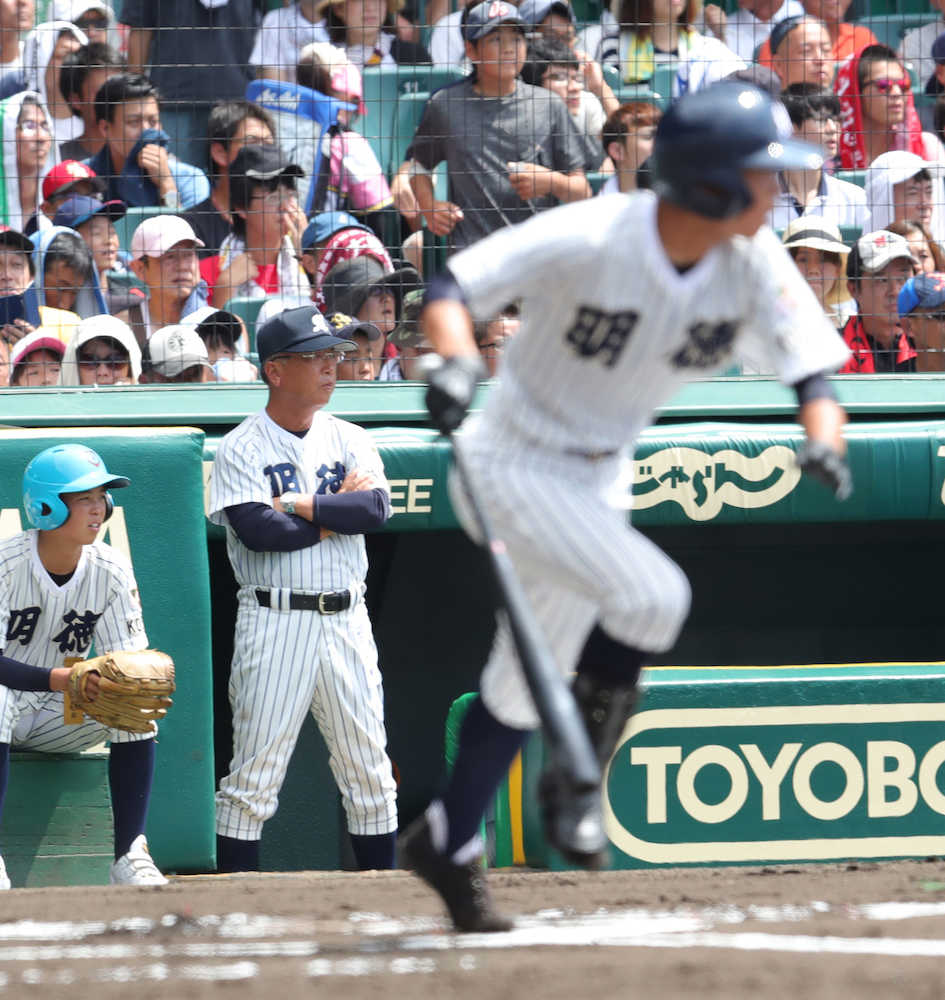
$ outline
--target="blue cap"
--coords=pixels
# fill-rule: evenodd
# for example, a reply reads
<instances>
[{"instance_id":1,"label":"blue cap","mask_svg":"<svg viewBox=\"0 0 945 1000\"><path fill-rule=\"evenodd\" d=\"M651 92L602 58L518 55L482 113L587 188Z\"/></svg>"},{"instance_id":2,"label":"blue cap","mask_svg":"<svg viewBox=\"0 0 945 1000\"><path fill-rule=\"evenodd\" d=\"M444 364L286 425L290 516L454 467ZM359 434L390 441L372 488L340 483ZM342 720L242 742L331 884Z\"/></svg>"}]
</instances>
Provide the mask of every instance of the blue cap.
<instances>
[{"instance_id":1,"label":"blue cap","mask_svg":"<svg viewBox=\"0 0 945 1000\"><path fill-rule=\"evenodd\" d=\"M124 217L126 213L126 206L121 200L112 200L104 203L96 198L86 195L72 195L60 205L53 219L53 225L74 229L83 224L97 214L103 214L112 221Z\"/></svg>"},{"instance_id":2,"label":"blue cap","mask_svg":"<svg viewBox=\"0 0 945 1000\"><path fill-rule=\"evenodd\" d=\"M522 20L531 27L537 27L552 13L557 13L569 19L572 24L576 24L575 14L570 4L563 0L522 0L518 7L518 13Z\"/></svg>"},{"instance_id":3,"label":"blue cap","mask_svg":"<svg viewBox=\"0 0 945 1000\"><path fill-rule=\"evenodd\" d=\"M466 20L462 30L464 40L470 42L477 42L503 24L507 23L515 25L524 30L527 25L517 8L504 0L485 0L469 9Z\"/></svg>"},{"instance_id":4,"label":"blue cap","mask_svg":"<svg viewBox=\"0 0 945 1000\"><path fill-rule=\"evenodd\" d=\"M898 298L898 311L900 316L910 313L917 309L936 309L945 305L945 273L929 273L915 276L907 280L900 292Z\"/></svg>"},{"instance_id":5,"label":"blue cap","mask_svg":"<svg viewBox=\"0 0 945 1000\"><path fill-rule=\"evenodd\" d=\"M325 317L313 306L303 306L279 313L263 325L257 334L257 348L260 365L264 364L267 359L278 354L313 352L335 347L345 350L356 350L357 346L354 342L335 336Z\"/></svg>"},{"instance_id":6,"label":"blue cap","mask_svg":"<svg viewBox=\"0 0 945 1000\"><path fill-rule=\"evenodd\" d=\"M302 234L301 243L301 248L305 250L327 239L337 231L348 228L358 228L373 233L369 226L361 222L352 215L343 211L329 211L315 215Z\"/></svg>"}]
</instances>

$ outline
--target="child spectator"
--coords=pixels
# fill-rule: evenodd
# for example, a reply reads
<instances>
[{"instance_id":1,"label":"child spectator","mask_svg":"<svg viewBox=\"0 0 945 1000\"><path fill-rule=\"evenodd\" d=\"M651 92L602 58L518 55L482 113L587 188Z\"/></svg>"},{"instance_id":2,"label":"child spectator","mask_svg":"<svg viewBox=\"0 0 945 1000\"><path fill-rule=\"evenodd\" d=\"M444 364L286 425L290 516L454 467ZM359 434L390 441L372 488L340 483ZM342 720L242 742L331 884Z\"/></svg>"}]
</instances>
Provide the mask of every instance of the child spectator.
<instances>
[{"instance_id":1,"label":"child spectator","mask_svg":"<svg viewBox=\"0 0 945 1000\"><path fill-rule=\"evenodd\" d=\"M210 187L206 177L199 168L183 162L168 152L169 136L162 131L158 90L147 77L123 72L110 78L99 89L95 98L95 113L105 142L101 151L87 161L98 176L105 179L107 200L123 200L127 206L164 206L173 210L188 209L209 197Z\"/></svg>"},{"instance_id":2,"label":"child spectator","mask_svg":"<svg viewBox=\"0 0 945 1000\"><path fill-rule=\"evenodd\" d=\"M945 372L945 273L931 273L914 276L906 282L899 294L898 303L901 324L916 350L916 372Z\"/></svg>"},{"instance_id":3,"label":"child spectator","mask_svg":"<svg viewBox=\"0 0 945 1000\"><path fill-rule=\"evenodd\" d=\"M886 227L891 232L904 237L909 244L916 267L917 273L945 273L945 253L931 235L928 229L921 223L915 220L905 220L900 222L895 222Z\"/></svg>"},{"instance_id":4,"label":"child spectator","mask_svg":"<svg viewBox=\"0 0 945 1000\"><path fill-rule=\"evenodd\" d=\"M916 271L909 245L904 238L881 229L862 236L853 247L847 259L847 287L857 306L857 312L850 316L841 332L852 356L839 373L902 373L916 371L916 353L899 323L898 295L905 284Z\"/></svg>"},{"instance_id":5,"label":"child spectator","mask_svg":"<svg viewBox=\"0 0 945 1000\"><path fill-rule=\"evenodd\" d=\"M208 138L210 146L211 190L209 198L182 214L205 245L198 253L201 258L218 254L224 241L233 231L230 207L229 167L245 145L273 145L276 140L276 130L272 115L258 104L245 100L220 102L211 109L208 120Z\"/></svg>"},{"instance_id":6,"label":"child spectator","mask_svg":"<svg viewBox=\"0 0 945 1000\"><path fill-rule=\"evenodd\" d=\"M206 306L190 314L182 321L183 325L193 327L206 346L208 356L216 381L233 382L251 382L258 379L258 370L242 354L248 343L246 330L241 318L236 314ZM299 304L309 304L305 299Z\"/></svg>"},{"instance_id":7,"label":"child spectator","mask_svg":"<svg viewBox=\"0 0 945 1000\"><path fill-rule=\"evenodd\" d=\"M402 307L408 293L420 285L419 274L411 267L400 267L388 271L371 256L362 255L336 265L327 274L321 289L325 302L325 315L341 312L360 321L374 324L385 337L391 333L401 317Z\"/></svg>"},{"instance_id":8,"label":"child spectator","mask_svg":"<svg viewBox=\"0 0 945 1000\"><path fill-rule=\"evenodd\" d=\"M564 103L555 97L537 101L536 90L519 79L526 52L524 25L515 8L502 0L485 0L469 10L464 28L467 51L475 74L431 95L406 157L410 162L410 184L426 223L435 236L450 236L451 250L459 249L504 226L513 224L556 204L589 197L590 189L582 169L583 160L578 137ZM447 164L452 201L435 200L432 172L444 159Z\"/></svg>"},{"instance_id":9,"label":"child spectator","mask_svg":"<svg viewBox=\"0 0 945 1000\"><path fill-rule=\"evenodd\" d=\"M779 175L780 194L775 200L767 221L774 228L783 229L799 216L821 216L838 226L856 227L862 231L869 231L871 226L866 194L861 187L833 176L827 171L827 165L834 161L838 153L840 104L836 95L813 84L797 82L782 93L782 100L791 119L794 135L821 148L824 158L824 166L803 170L782 171Z\"/></svg>"},{"instance_id":10,"label":"child spectator","mask_svg":"<svg viewBox=\"0 0 945 1000\"><path fill-rule=\"evenodd\" d=\"M141 373L141 352L130 327L115 317L104 315L85 319L79 325L63 356L59 385L78 386L135 385Z\"/></svg>"},{"instance_id":11,"label":"child spectator","mask_svg":"<svg viewBox=\"0 0 945 1000\"><path fill-rule=\"evenodd\" d=\"M299 262L301 254L301 237L307 222L299 204L296 183L302 172L298 166L287 161L276 146L243 146L229 169L230 199L234 232L225 239L217 256L204 258L199 269L210 290L211 303L220 309L233 297L260 297L268 295L304 295L308 290L308 283Z\"/></svg>"},{"instance_id":12,"label":"child spectator","mask_svg":"<svg viewBox=\"0 0 945 1000\"><path fill-rule=\"evenodd\" d=\"M2 203L5 207L0 221L21 233L31 216L38 212L40 201L40 180L49 170L53 156L53 126L39 94L34 92L20 92L0 102L0 119L2 123Z\"/></svg>"},{"instance_id":13,"label":"child spectator","mask_svg":"<svg viewBox=\"0 0 945 1000\"><path fill-rule=\"evenodd\" d=\"M67 160L58 164L49 171L43 180L42 187L42 200L39 210L27 222L24 232L29 237L39 229L49 228L56 213L61 205L74 194L98 197L104 192L105 185L87 165L74 160Z\"/></svg>"},{"instance_id":14,"label":"child spectator","mask_svg":"<svg viewBox=\"0 0 945 1000\"><path fill-rule=\"evenodd\" d=\"M336 312L325 316L335 336L357 344L357 349L345 355L344 359L338 363L337 376L338 380L369 381L377 380L383 361L382 353L384 341L382 333L374 324L357 320L343 313Z\"/></svg>"},{"instance_id":15,"label":"child spectator","mask_svg":"<svg viewBox=\"0 0 945 1000\"><path fill-rule=\"evenodd\" d=\"M393 264L387 250L375 234L369 228L344 211L317 214L303 233L301 243L303 268L307 273L311 286L313 299L320 310L324 312L326 307L321 288L327 273L337 264L365 254L373 258L382 266L385 273L393 271Z\"/></svg>"},{"instance_id":16,"label":"child spectator","mask_svg":"<svg viewBox=\"0 0 945 1000\"><path fill-rule=\"evenodd\" d=\"M58 385L62 359L66 348L66 343L42 329L38 329L17 342L10 353L10 385L21 387L42 387Z\"/></svg>"},{"instance_id":17,"label":"child spectator","mask_svg":"<svg viewBox=\"0 0 945 1000\"><path fill-rule=\"evenodd\" d=\"M585 100L585 93L580 62L570 47L558 37L539 35L529 42L521 76L523 81L532 86L545 88L556 94L564 101L582 145L584 172L595 172L600 170L604 155L600 137L604 122L604 115L600 100L589 94L590 101Z\"/></svg>"},{"instance_id":18,"label":"child spectator","mask_svg":"<svg viewBox=\"0 0 945 1000\"><path fill-rule=\"evenodd\" d=\"M842 168L864 169L882 154L892 150L908 151L928 161L945 160L945 151L935 135L923 131L914 106L910 78L892 50L885 45L870 45L845 61L838 70L834 88L841 101L841 131L840 154Z\"/></svg>"},{"instance_id":19,"label":"child spectator","mask_svg":"<svg viewBox=\"0 0 945 1000\"><path fill-rule=\"evenodd\" d=\"M295 77L295 70L303 49L312 43L329 41L328 33L321 15L321 7L316 0L299 0L299 2L271 10L266 14L257 32L249 61L256 69L256 78L269 79L291 83Z\"/></svg>"},{"instance_id":20,"label":"child spectator","mask_svg":"<svg viewBox=\"0 0 945 1000\"><path fill-rule=\"evenodd\" d=\"M313 43L303 50L296 71L296 81L299 86L351 104L354 110L341 109L338 114L339 122L322 136L320 169L317 176L313 175L315 144L320 127L306 117L282 111L278 116L279 144L288 160L299 165L308 179L299 198L310 214L326 211L348 211L371 227L379 237L383 235L380 212L393 203L385 174L367 140L348 126L364 110L361 75L356 66L349 62L343 50L328 43Z\"/></svg>"},{"instance_id":21,"label":"child spectator","mask_svg":"<svg viewBox=\"0 0 945 1000\"><path fill-rule=\"evenodd\" d=\"M104 42L91 42L66 57L59 74L59 89L74 115L81 119L83 128L79 135L59 144L59 155L63 160L86 160L101 151L105 141L99 129L95 104L95 97L99 89L108 79L126 70L126 62L114 48Z\"/></svg>"},{"instance_id":22,"label":"child spectator","mask_svg":"<svg viewBox=\"0 0 945 1000\"><path fill-rule=\"evenodd\" d=\"M426 338L420 327L419 316L423 306L423 289L415 289L404 296L401 317L396 327L389 335L388 340L398 351L397 356L385 362L379 375L380 381L397 381L402 380L423 381L424 375L419 359L434 352L433 346Z\"/></svg>"},{"instance_id":23,"label":"child spectator","mask_svg":"<svg viewBox=\"0 0 945 1000\"><path fill-rule=\"evenodd\" d=\"M138 384L204 383L215 381L207 349L203 341L192 326L179 324L161 328L152 335L142 357L142 369Z\"/></svg>"},{"instance_id":24,"label":"child spectator","mask_svg":"<svg viewBox=\"0 0 945 1000\"><path fill-rule=\"evenodd\" d=\"M134 304L140 302L142 296L139 289L123 287L119 279L125 270L119 260L120 241L114 225L115 220L123 217L126 213L124 203L117 201L103 203L89 196L75 195L66 200L61 206L53 220L55 226L61 226L77 231L92 253L100 288L110 314L115 315L127 322L127 310ZM112 276L116 279L113 288Z\"/></svg>"},{"instance_id":25,"label":"child spectator","mask_svg":"<svg viewBox=\"0 0 945 1000\"><path fill-rule=\"evenodd\" d=\"M651 154L657 125L661 117L661 112L655 105L648 102L630 102L623 105L606 120L602 133L602 141L604 150L614 165L615 173L605 182L600 191L601 195L617 192L627 193L637 189L638 171Z\"/></svg>"},{"instance_id":26,"label":"child spectator","mask_svg":"<svg viewBox=\"0 0 945 1000\"><path fill-rule=\"evenodd\" d=\"M108 313L108 308L100 288L91 251L79 234L70 229L57 226L36 234L33 238L36 248L33 252L36 294L40 306L48 305L53 308L72 312L82 319Z\"/></svg>"}]
</instances>

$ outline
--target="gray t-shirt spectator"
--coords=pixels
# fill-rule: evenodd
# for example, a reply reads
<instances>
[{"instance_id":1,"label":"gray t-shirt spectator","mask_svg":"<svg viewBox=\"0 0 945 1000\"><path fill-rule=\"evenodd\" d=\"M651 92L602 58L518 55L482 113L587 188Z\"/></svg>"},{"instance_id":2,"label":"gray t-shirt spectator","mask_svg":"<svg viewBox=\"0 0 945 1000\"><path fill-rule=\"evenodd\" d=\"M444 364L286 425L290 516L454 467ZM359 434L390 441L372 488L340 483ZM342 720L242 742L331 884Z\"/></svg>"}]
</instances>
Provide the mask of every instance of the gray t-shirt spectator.
<instances>
[{"instance_id":1,"label":"gray t-shirt spectator","mask_svg":"<svg viewBox=\"0 0 945 1000\"><path fill-rule=\"evenodd\" d=\"M145 70L159 89L164 102L191 101L209 103L242 97L250 77L248 63L258 21L257 9L252 0L231 0L219 6L208 7L197 0L124 0L120 21L130 27L153 31L149 52L150 71Z\"/></svg>"},{"instance_id":2,"label":"gray t-shirt spectator","mask_svg":"<svg viewBox=\"0 0 945 1000\"><path fill-rule=\"evenodd\" d=\"M508 162L533 162L567 174L583 170L583 154L580 140L563 101L553 92L517 81L514 93L505 97L485 97L477 94L469 78L435 92L428 103L407 155L429 171L446 160L449 180L450 199L463 210L464 217L449 236L452 249L462 249L505 225L515 224L559 203L552 195L523 202L508 181Z\"/></svg>"}]
</instances>

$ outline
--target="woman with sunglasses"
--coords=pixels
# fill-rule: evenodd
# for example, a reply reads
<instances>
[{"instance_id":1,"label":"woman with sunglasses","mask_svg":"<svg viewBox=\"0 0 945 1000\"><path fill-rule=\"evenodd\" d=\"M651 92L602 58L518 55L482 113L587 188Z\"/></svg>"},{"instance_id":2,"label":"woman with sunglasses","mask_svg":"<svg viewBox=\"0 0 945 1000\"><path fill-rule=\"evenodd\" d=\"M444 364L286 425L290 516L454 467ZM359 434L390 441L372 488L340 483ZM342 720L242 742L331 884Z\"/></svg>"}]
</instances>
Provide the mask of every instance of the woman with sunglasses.
<instances>
[{"instance_id":1,"label":"woman with sunglasses","mask_svg":"<svg viewBox=\"0 0 945 1000\"><path fill-rule=\"evenodd\" d=\"M892 49L882 45L870 45L844 62L838 71L834 86L841 103L841 127L840 156L842 169L864 169L883 153L895 150L909 151L928 161L945 160L945 151L935 134L923 132L914 105L910 77Z\"/></svg>"},{"instance_id":2,"label":"woman with sunglasses","mask_svg":"<svg viewBox=\"0 0 945 1000\"><path fill-rule=\"evenodd\" d=\"M74 386L136 385L141 372L141 353L131 328L116 317L102 315L90 317L78 324L74 338L68 345L62 361L59 384Z\"/></svg>"}]
</instances>

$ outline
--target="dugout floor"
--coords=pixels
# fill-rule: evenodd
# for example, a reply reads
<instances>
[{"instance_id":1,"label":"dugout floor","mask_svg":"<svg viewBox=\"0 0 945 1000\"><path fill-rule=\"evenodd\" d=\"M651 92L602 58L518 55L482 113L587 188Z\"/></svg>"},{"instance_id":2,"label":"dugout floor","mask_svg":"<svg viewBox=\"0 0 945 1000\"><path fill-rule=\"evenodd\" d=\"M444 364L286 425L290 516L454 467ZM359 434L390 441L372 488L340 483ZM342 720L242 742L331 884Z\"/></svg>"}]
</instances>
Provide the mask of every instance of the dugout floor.
<instances>
[{"instance_id":1,"label":"dugout floor","mask_svg":"<svg viewBox=\"0 0 945 1000\"><path fill-rule=\"evenodd\" d=\"M920 862L740 869L707 869L587 874L510 872L493 874L496 896L505 907L521 915L518 928L508 935L460 936L449 933L435 900L411 875L318 873L178 879L165 889L44 889L11 891L0 896L0 995L25 1000L85 995L100 998L208 998L282 1000L316 996L356 1000L394 997L560 1000L616 997L824 1000L908 997L912 1000L945 997L945 860Z\"/></svg>"}]
</instances>

